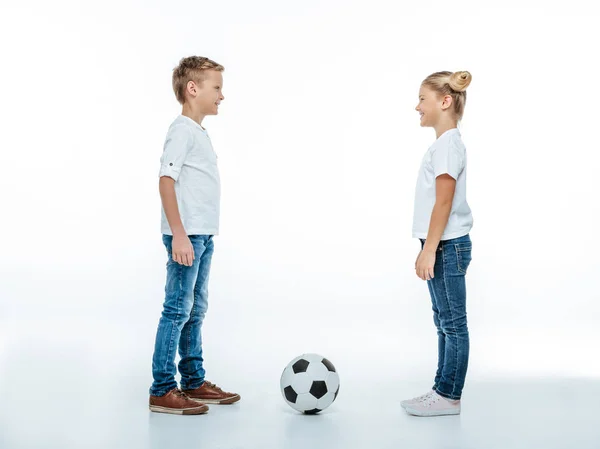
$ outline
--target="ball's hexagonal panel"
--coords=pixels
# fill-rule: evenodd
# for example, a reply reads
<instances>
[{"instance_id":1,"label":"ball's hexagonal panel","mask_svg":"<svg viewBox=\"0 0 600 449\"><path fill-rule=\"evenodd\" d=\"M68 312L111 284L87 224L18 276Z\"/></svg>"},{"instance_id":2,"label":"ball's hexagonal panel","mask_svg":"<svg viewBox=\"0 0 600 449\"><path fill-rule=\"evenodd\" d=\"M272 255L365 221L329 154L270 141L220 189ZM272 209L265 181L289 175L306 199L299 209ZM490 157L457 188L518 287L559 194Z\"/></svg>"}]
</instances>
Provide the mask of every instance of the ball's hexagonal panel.
<instances>
[{"instance_id":1,"label":"ball's hexagonal panel","mask_svg":"<svg viewBox=\"0 0 600 449\"><path fill-rule=\"evenodd\" d=\"M323 356L322 356L318 354L310 353L306 353L308 354L303 354L302 357L303 358L311 363L321 362L323 360Z\"/></svg>"},{"instance_id":2,"label":"ball's hexagonal panel","mask_svg":"<svg viewBox=\"0 0 600 449\"><path fill-rule=\"evenodd\" d=\"M338 389L340 384L339 380L339 376L337 373L331 372L330 372L326 380L328 391L334 392Z\"/></svg>"},{"instance_id":3,"label":"ball's hexagonal panel","mask_svg":"<svg viewBox=\"0 0 600 449\"><path fill-rule=\"evenodd\" d=\"M323 410L330 406L335 400L335 392L333 391L328 391L328 393L318 400L317 404L317 408Z\"/></svg>"},{"instance_id":4,"label":"ball's hexagonal panel","mask_svg":"<svg viewBox=\"0 0 600 449\"><path fill-rule=\"evenodd\" d=\"M317 400L314 396L309 393L304 393L306 394L301 394L297 397L296 401L292 406L297 410L303 412L307 410L311 410L317 408Z\"/></svg>"},{"instance_id":5,"label":"ball's hexagonal panel","mask_svg":"<svg viewBox=\"0 0 600 449\"><path fill-rule=\"evenodd\" d=\"M306 371L312 378L314 380L325 380L330 373L325 365L320 362L311 362Z\"/></svg>"},{"instance_id":6,"label":"ball's hexagonal panel","mask_svg":"<svg viewBox=\"0 0 600 449\"><path fill-rule=\"evenodd\" d=\"M282 373L281 379L280 380L280 384L282 389L292 384L294 377L296 376L291 368L291 367L288 366Z\"/></svg>"},{"instance_id":7,"label":"ball's hexagonal panel","mask_svg":"<svg viewBox=\"0 0 600 449\"><path fill-rule=\"evenodd\" d=\"M296 393L301 394L309 392L313 382L313 380L308 373L300 373L294 375L292 379L291 385Z\"/></svg>"}]
</instances>

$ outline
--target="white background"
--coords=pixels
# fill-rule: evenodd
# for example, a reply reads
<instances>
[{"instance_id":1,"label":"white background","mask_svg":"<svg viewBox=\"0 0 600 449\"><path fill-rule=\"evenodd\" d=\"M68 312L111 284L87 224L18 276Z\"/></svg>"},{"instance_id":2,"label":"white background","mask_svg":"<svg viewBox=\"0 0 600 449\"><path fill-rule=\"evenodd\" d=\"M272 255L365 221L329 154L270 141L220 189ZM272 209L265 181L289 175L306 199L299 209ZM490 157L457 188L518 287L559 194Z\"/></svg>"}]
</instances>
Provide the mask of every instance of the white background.
<instances>
[{"instance_id":1,"label":"white background","mask_svg":"<svg viewBox=\"0 0 600 449\"><path fill-rule=\"evenodd\" d=\"M413 266L420 244L411 238L414 187L420 160L435 137L433 129L421 129L415 108L420 81L436 70L469 70L473 77L461 130L469 156L468 200L474 213L473 260L467 280L471 344L470 379L507 377L600 377L599 341L598 238L600 203L598 199L598 16L588 2L507 2L494 6L471 2L428 2L428 6L379 1L229 2L36 2L1 4L0 132L1 136L0 382L6 387L26 372L40 385L67 378L75 369L81 381L100 372L116 386L125 375L149 387L152 350L163 298L166 256L160 237L159 160L167 127L180 111L171 89L171 72L181 57L194 54L210 57L225 66L222 113L204 121L218 154L223 186L221 229L213 261L210 303L204 330L208 377L234 390L238 379L268 378L275 385L286 363L301 352L320 352L332 360L345 378L431 379L436 359L436 340L426 285L415 276Z\"/></svg>"}]
</instances>

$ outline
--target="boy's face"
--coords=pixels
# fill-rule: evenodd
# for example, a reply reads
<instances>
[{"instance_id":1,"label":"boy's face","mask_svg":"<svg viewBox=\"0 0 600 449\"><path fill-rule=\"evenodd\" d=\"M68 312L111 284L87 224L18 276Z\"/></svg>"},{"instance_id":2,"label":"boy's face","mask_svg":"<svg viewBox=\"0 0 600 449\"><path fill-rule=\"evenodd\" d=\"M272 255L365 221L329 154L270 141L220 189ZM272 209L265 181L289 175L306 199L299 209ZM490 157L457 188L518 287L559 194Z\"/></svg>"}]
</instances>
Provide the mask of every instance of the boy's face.
<instances>
[{"instance_id":1,"label":"boy's face","mask_svg":"<svg viewBox=\"0 0 600 449\"><path fill-rule=\"evenodd\" d=\"M205 78L203 82L199 84L197 84L192 81L188 82L188 91L191 96L190 100L195 104L203 115L217 115L220 102L225 99L222 92L223 79L222 72L214 70L206 70L204 73Z\"/></svg>"}]
</instances>

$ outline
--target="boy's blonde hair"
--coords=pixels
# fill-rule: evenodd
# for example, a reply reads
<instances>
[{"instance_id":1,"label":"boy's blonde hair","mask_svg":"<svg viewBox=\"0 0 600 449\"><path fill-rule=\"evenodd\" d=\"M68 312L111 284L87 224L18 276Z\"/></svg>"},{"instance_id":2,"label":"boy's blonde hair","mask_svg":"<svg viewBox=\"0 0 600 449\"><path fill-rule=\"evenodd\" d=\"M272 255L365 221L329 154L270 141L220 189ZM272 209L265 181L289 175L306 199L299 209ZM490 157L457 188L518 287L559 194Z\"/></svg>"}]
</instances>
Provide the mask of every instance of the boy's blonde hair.
<instances>
[{"instance_id":1,"label":"boy's blonde hair","mask_svg":"<svg viewBox=\"0 0 600 449\"><path fill-rule=\"evenodd\" d=\"M450 95L453 100L453 106L454 112L459 120L462 119L466 103L466 88L470 85L472 78L471 74L467 71L452 72L446 71L441 71L429 75L421 84L436 92L440 96Z\"/></svg>"},{"instance_id":2,"label":"boy's blonde hair","mask_svg":"<svg viewBox=\"0 0 600 449\"><path fill-rule=\"evenodd\" d=\"M173 71L172 84L175 95L179 103L183 105L185 102L185 94L188 82L193 81L199 85L205 80L204 71L209 70L224 71L224 67L221 65L205 57L191 56L180 60L179 64Z\"/></svg>"}]
</instances>

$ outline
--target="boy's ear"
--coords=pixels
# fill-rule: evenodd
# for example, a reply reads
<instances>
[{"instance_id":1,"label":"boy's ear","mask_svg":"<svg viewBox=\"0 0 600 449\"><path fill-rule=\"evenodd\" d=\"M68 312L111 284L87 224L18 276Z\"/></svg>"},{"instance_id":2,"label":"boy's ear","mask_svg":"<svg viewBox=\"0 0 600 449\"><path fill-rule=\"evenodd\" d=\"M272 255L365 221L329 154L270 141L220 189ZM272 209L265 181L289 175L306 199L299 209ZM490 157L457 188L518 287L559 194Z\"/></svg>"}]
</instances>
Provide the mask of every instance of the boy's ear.
<instances>
[{"instance_id":1,"label":"boy's ear","mask_svg":"<svg viewBox=\"0 0 600 449\"><path fill-rule=\"evenodd\" d=\"M195 82L191 80L189 81L188 82L186 88L187 91L193 95L197 95L198 91L198 88Z\"/></svg>"}]
</instances>

